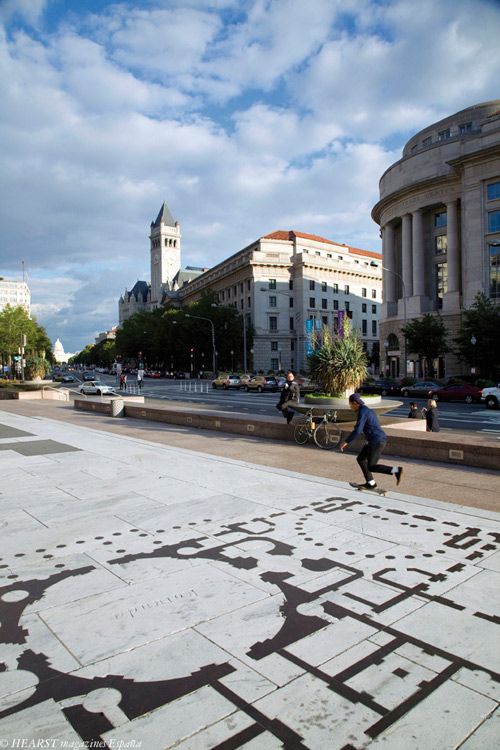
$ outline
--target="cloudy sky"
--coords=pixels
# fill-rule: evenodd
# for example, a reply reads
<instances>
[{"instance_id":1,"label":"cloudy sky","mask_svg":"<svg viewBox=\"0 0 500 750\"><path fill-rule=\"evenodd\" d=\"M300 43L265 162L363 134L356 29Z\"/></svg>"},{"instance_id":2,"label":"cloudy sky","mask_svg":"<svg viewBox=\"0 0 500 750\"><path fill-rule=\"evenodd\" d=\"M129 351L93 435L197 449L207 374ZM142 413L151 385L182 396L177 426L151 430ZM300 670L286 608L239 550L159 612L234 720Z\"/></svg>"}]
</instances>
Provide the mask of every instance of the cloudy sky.
<instances>
[{"instance_id":1,"label":"cloudy sky","mask_svg":"<svg viewBox=\"0 0 500 750\"><path fill-rule=\"evenodd\" d=\"M500 0L285 0L148 0L114 3L103 0L0 0L0 274L20 279L24 260L32 293L33 312L53 340L60 336L66 351L76 351L117 322L117 299L139 278L149 280L149 226L165 199L182 229L182 265L211 266L260 236L278 229L296 229L370 250L381 250L378 229L370 217L382 172L401 155L402 146L412 134L434 121L473 104L500 97Z\"/></svg>"}]
</instances>

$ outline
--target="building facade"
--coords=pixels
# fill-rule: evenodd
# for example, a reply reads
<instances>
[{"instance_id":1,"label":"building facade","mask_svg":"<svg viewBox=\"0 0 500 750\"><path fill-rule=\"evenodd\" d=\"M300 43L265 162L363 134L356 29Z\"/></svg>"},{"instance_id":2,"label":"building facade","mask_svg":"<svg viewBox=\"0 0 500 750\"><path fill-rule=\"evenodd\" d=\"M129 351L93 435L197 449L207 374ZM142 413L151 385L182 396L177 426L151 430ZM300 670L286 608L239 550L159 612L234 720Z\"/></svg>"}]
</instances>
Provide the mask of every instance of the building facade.
<instances>
[{"instance_id":1,"label":"building facade","mask_svg":"<svg viewBox=\"0 0 500 750\"><path fill-rule=\"evenodd\" d=\"M428 313L440 313L452 339L460 327L463 311L471 307L478 292L482 292L496 303L500 303L500 99L465 109L426 128L411 138L404 147L402 157L385 172L380 181L380 199L372 211L372 217L380 225L383 245L384 286L380 337L385 346L386 371L396 377L408 373L420 376L421 369L417 354L406 351L401 329L405 322ZM436 363L436 376L459 374L463 367L452 354L445 354Z\"/></svg>"},{"instance_id":2,"label":"building facade","mask_svg":"<svg viewBox=\"0 0 500 750\"><path fill-rule=\"evenodd\" d=\"M0 310L4 309L9 304L11 307L22 306L29 316L31 315L31 304L30 291L28 285L25 281L21 281L0 277Z\"/></svg>"},{"instance_id":3,"label":"building facade","mask_svg":"<svg viewBox=\"0 0 500 750\"><path fill-rule=\"evenodd\" d=\"M382 300L382 256L377 253L353 248L318 236L292 231L277 231L260 238L181 288L178 293L181 304L189 304L199 299L204 291L210 289L217 294L218 304L234 306L241 315L245 331L252 325L254 335L252 348L235 354L235 362L249 370L290 369L305 372L310 328L320 329L324 324L334 331L338 329L344 316L351 319L353 328L358 330L369 356L378 354L380 308Z\"/></svg>"}]
</instances>

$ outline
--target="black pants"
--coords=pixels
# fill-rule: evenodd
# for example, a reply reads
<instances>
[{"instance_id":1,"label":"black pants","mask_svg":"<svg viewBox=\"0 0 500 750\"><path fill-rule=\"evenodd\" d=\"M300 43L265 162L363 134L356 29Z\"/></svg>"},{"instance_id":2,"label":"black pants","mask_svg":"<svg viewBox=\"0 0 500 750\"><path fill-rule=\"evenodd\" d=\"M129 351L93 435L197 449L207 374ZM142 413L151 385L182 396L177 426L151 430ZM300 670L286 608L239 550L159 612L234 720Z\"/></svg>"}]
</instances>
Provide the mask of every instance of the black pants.
<instances>
[{"instance_id":1,"label":"black pants","mask_svg":"<svg viewBox=\"0 0 500 750\"><path fill-rule=\"evenodd\" d=\"M392 474L392 467L386 465L378 464L378 461L385 447L385 442L373 444L366 443L363 447L357 458L357 461L363 473L366 483L373 480L372 472L387 474Z\"/></svg>"}]
</instances>

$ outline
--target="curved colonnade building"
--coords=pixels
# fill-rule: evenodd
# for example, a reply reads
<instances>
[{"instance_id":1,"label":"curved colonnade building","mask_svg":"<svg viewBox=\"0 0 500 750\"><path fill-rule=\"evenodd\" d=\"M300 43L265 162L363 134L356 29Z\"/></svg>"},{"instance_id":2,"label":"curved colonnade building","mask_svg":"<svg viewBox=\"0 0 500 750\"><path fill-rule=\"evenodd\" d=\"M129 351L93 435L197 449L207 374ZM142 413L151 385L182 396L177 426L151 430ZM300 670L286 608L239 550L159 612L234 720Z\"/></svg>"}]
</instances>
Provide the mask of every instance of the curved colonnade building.
<instances>
[{"instance_id":1,"label":"curved colonnade building","mask_svg":"<svg viewBox=\"0 0 500 750\"><path fill-rule=\"evenodd\" d=\"M500 305L500 100L494 100L465 109L422 130L406 143L402 157L385 172L380 181L380 199L372 211L372 217L380 225L383 245L383 303L380 336L386 351L386 372L395 377L410 373L421 376L417 355L407 352L408 369L405 366L405 345L400 329L405 322L429 312L440 312L452 339L460 326L462 312L472 306L476 294L480 291ZM436 376L459 374L464 367L451 353L438 359Z\"/></svg>"}]
</instances>

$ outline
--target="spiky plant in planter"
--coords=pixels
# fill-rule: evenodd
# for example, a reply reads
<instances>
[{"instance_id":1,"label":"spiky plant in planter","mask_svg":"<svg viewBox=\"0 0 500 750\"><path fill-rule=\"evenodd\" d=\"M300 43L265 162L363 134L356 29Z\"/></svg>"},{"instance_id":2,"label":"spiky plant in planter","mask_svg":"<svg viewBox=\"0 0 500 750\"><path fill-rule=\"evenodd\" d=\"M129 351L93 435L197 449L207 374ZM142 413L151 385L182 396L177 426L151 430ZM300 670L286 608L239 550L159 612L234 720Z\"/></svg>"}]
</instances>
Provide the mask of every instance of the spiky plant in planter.
<instances>
[{"instance_id":1,"label":"spiky plant in planter","mask_svg":"<svg viewBox=\"0 0 500 750\"><path fill-rule=\"evenodd\" d=\"M308 356L310 378L318 383L324 395L330 397L345 398L356 389L368 374L367 363L367 358L357 333L352 331L348 319L344 323L343 336L334 336L330 330L325 326L322 331L322 341L318 347L318 337L313 333L312 340L313 353Z\"/></svg>"}]
</instances>

